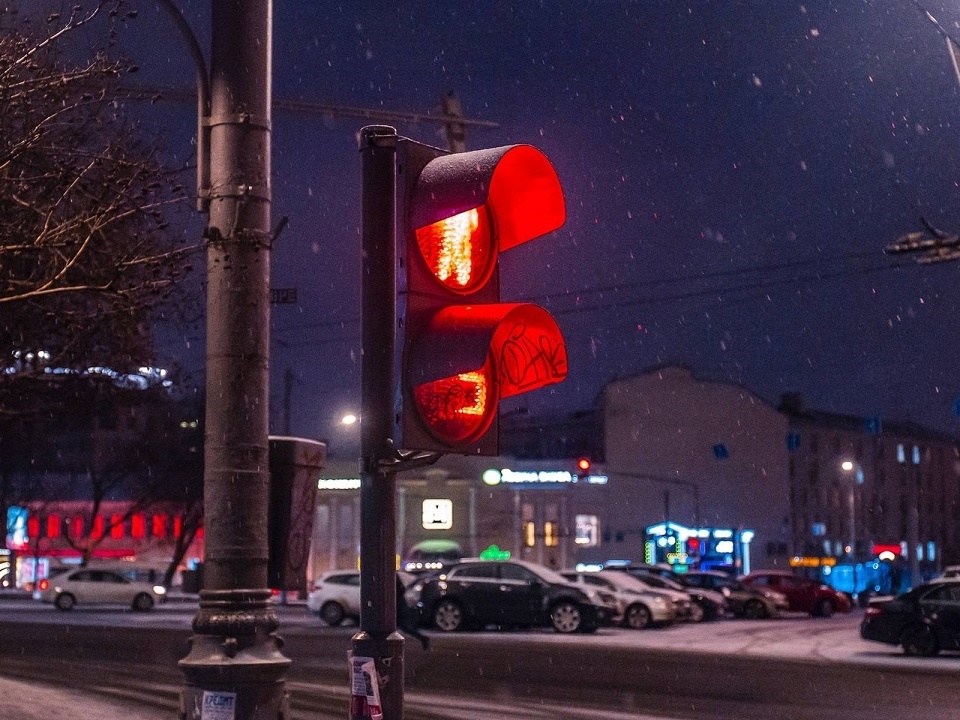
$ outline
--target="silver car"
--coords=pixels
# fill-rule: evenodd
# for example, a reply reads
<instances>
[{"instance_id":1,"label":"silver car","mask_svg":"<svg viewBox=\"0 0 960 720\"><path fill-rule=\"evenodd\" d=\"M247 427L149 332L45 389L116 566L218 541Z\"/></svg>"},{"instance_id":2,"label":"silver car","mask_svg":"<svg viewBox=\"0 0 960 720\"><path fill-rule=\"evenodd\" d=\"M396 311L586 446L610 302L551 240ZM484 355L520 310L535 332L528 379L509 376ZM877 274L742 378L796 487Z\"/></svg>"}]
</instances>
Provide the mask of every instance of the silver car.
<instances>
[{"instance_id":1,"label":"silver car","mask_svg":"<svg viewBox=\"0 0 960 720\"><path fill-rule=\"evenodd\" d=\"M33 596L45 603L52 603L59 610L68 611L79 605L123 605L142 612L152 610L156 604L165 600L166 590L162 585L131 580L119 572L113 569L90 567L83 567L61 573L43 581Z\"/></svg>"}]
</instances>

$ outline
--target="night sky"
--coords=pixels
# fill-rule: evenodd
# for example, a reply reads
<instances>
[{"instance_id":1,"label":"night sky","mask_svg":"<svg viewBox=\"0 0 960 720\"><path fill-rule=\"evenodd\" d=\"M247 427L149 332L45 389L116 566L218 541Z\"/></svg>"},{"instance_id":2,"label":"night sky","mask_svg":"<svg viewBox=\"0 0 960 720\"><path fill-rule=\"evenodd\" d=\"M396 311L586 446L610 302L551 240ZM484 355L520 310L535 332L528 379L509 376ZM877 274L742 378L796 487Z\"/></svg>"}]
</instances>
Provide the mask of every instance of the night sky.
<instances>
[{"instance_id":1,"label":"night sky","mask_svg":"<svg viewBox=\"0 0 960 720\"><path fill-rule=\"evenodd\" d=\"M556 315L569 344L570 376L564 384L519 399L534 415L590 408L605 382L663 363L686 363L702 376L741 383L775 405L782 392L799 392L817 409L913 420L950 432L960 429L954 403L960 397L957 264L918 266L909 258L884 256L882 248L900 234L921 228L921 216L948 232L960 231L960 94L943 38L911 0L814 0L806 3L672 0L562 2L403 3L409 7L275 0L274 97L362 107L436 113L441 95L455 90L468 117L497 122L500 128L468 131L470 149L522 142L537 145L555 164L565 189L569 220L559 232L502 255L503 298L538 301ZM274 221L288 215L290 224L273 253L273 286L298 288L300 304L274 307L272 412L275 432L282 432L283 372L293 371L292 433L329 439L336 455L355 433L336 427L341 414L359 405L359 160L355 137L364 120L278 110L274 113ZM194 71L164 13L145 8L123 36L144 83L190 88ZM191 104L159 103L150 111L173 157L189 159L194 129ZM167 342L164 358L202 368L202 330ZM960 3L934 0L924 6L960 39ZM184 11L208 48L209 2L183 0ZM430 144L445 144L437 125L395 123L401 133ZM204 220L194 215L183 232L198 236Z\"/></svg>"}]
</instances>

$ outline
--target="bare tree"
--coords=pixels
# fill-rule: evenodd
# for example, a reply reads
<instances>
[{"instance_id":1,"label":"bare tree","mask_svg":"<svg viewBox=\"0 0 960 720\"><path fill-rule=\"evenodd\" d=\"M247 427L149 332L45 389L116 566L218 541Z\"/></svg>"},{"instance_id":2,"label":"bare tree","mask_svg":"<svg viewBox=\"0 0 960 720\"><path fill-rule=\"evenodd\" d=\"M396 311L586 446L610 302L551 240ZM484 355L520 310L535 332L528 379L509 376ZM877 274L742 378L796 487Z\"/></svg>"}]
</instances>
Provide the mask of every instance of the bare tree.
<instances>
[{"instance_id":1,"label":"bare tree","mask_svg":"<svg viewBox=\"0 0 960 720\"><path fill-rule=\"evenodd\" d=\"M0 7L0 398L0 414L20 414L36 406L46 387L63 379L51 371L104 366L124 369L148 363L153 354L150 324L160 310L171 308L195 247L181 246L165 221L165 211L186 199L176 171L165 167L158 149L139 139L142 133L126 107L118 81L136 67L101 51L82 61L70 60L64 48L68 35L106 15L108 28L134 13L124 14L124 0L101 0L84 10L77 6L65 14L52 12L43 24L21 22L18 14Z\"/></svg>"}]
</instances>

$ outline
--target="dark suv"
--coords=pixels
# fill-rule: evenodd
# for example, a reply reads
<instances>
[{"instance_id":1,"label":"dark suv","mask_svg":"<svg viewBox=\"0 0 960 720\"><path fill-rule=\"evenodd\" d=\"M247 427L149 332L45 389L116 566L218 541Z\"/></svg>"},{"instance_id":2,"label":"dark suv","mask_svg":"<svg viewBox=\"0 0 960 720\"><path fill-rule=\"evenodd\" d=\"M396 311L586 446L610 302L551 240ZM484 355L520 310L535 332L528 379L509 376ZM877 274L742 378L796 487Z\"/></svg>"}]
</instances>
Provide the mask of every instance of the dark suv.
<instances>
[{"instance_id":1,"label":"dark suv","mask_svg":"<svg viewBox=\"0 0 960 720\"><path fill-rule=\"evenodd\" d=\"M545 567L523 561L470 561L463 562L444 572L418 581L412 588L420 623L447 632L473 627L492 625L511 627L552 626L558 633L593 632L606 620L604 608L593 604L586 594L557 573Z\"/></svg>"}]
</instances>

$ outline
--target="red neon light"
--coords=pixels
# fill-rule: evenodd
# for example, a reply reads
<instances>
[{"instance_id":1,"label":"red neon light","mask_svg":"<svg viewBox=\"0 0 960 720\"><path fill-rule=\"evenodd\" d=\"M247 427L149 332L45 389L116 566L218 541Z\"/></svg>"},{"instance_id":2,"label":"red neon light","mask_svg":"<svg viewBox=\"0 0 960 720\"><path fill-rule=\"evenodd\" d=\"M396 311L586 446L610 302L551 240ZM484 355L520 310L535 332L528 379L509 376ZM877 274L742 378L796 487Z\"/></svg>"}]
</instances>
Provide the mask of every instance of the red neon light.
<instances>
[{"instance_id":1,"label":"red neon light","mask_svg":"<svg viewBox=\"0 0 960 720\"><path fill-rule=\"evenodd\" d=\"M105 523L103 516L97 515L94 519L91 534L91 538L98 539L102 537L104 533Z\"/></svg>"},{"instance_id":2,"label":"red neon light","mask_svg":"<svg viewBox=\"0 0 960 720\"><path fill-rule=\"evenodd\" d=\"M139 513L132 516L131 521L131 537L135 539L141 539L145 537L146 519L145 515Z\"/></svg>"},{"instance_id":3,"label":"red neon light","mask_svg":"<svg viewBox=\"0 0 960 720\"><path fill-rule=\"evenodd\" d=\"M61 519L59 515L49 515L47 519L47 537L53 539L59 538L61 534Z\"/></svg>"},{"instance_id":4,"label":"red neon light","mask_svg":"<svg viewBox=\"0 0 960 720\"><path fill-rule=\"evenodd\" d=\"M27 535L29 539L35 539L39 537L40 531L40 523L39 518L32 516L28 518L27 525Z\"/></svg>"},{"instance_id":5,"label":"red neon light","mask_svg":"<svg viewBox=\"0 0 960 720\"><path fill-rule=\"evenodd\" d=\"M119 539L123 537L124 528L123 527L123 516L119 514L114 514L111 518L110 538L115 539Z\"/></svg>"},{"instance_id":6,"label":"red neon light","mask_svg":"<svg viewBox=\"0 0 960 720\"><path fill-rule=\"evenodd\" d=\"M152 536L158 538L164 538L167 534L167 514L155 514L152 518Z\"/></svg>"},{"instance_id":7,"label":"red neon light","mask_svg":"<svg viewBox=\"0 0 960 720\"><path fill-rule=\"evenodd\" d=\"M70 519L69 526L69 531L71 538L76 539L82 537L84 524L82 517L74 517Z\"/></svg>"},{"instance_id":8,"label":"red neon light","mask_svg":"<svg viewBox=\"0 0 960 720\"><path fill-rule=\"evenodd\" d=\"M874 544L872 549L875 556L877 556L887 551L895 556L900 556L902 552L902 547L898 544Z\"/></svg>"},{"instance_id":9,"label":"red neon light","mask_svg":"<svg viewBox=\"0 0 960 720\"><path fill-rule=\"evenodd\" d=\"M580 458L577 462L577 466L579 470L585 472L589 470L591 466L591 461L587 458Z\"/></svg>"}]
</instances>

